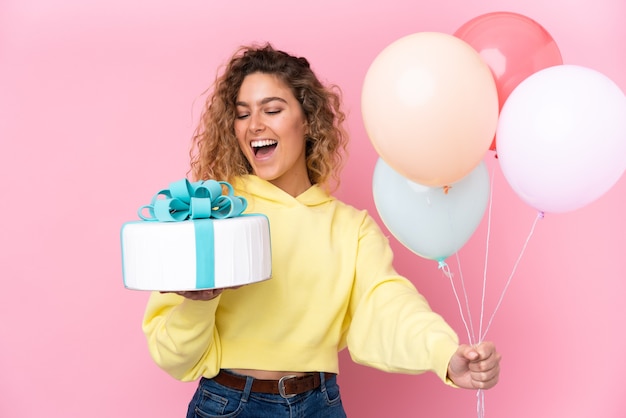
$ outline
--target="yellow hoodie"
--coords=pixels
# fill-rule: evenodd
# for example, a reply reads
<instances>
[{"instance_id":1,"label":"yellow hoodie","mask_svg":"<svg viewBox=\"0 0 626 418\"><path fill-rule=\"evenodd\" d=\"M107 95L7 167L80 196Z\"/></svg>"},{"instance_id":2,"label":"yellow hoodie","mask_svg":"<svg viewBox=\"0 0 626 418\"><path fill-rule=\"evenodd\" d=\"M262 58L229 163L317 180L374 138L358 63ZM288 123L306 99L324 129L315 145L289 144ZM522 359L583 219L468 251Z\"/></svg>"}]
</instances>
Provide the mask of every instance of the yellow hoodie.
<instances>
[{"instance_id":1,"label":"yellow hoodie","mask_svg":"<svg viewBox=\"0 0 626 418\"><path fill-rule=\"evenodd\" d=\"M247 213L264 213L269 218L272 247L272 279L225 292L211 301L193 301L174 294L152 293L146 309L143 326L150 352L156 363L175 378L186 381L195 380L202 376L211 378L222 368L236 368L269 370L338 372L338 352L347 346L354 361L390 372L417 373L432 371L446 382L447 365L458 344L456 333L429 306L410 281L400 276L392 266L392 253L387 239L369 215L341 202L315 185L295 198L258 177L250 175L233 182L237 194L245 196L249 202Z\"/></svg>"}]
</instances>

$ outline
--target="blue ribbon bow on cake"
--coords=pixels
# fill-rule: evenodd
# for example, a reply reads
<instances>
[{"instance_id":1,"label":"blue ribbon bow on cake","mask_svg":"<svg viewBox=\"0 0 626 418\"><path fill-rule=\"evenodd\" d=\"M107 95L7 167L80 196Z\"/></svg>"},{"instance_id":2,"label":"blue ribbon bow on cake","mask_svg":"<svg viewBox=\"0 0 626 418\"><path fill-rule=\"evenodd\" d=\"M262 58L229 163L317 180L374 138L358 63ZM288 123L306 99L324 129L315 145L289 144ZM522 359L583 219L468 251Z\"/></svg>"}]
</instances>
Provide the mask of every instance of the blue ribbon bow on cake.
<instances>
[{"instance_id":1,"label":"blue ribbon bow on cake","mask_svg":"<svg viewBox=\"0 0 626 418\"><path fill-rule=\"evenodd\" d=\"M138 214L141 219L148 221L158 221L163 222L182 221L190 219L198 219L209 218L222 219L241 215L247 207L247 200L241 196L235 196L233 188L228 182L212 180L189 182L186 178L170 184L170 188L159 191L152 199L151 204L140 207ZM223 195L223 186L227 189L228 193ZM150 215L143 215L146 209Z\"/></svg>"}]
</instances>

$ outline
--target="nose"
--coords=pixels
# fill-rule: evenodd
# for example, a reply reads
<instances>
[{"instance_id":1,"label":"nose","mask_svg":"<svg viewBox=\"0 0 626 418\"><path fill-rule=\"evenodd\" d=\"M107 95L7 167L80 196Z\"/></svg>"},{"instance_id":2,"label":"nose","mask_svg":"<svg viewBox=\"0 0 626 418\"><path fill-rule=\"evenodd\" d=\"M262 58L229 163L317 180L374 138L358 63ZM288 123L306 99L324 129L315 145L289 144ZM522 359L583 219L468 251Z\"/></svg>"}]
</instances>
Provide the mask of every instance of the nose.
<instances>
[{"instance_id":1,"label":"nose","mask_svg":"<svg viewBox=\"0 0 626 418\"><path fill-rule=\"evenodd\" d=\"M263 130L265 126L262 119L261 115L258 114L258 112L253 112L250 116L249 121L249 125L248 127L251 132L257 134L263 131Z\"/></svg>"}]
</instances>

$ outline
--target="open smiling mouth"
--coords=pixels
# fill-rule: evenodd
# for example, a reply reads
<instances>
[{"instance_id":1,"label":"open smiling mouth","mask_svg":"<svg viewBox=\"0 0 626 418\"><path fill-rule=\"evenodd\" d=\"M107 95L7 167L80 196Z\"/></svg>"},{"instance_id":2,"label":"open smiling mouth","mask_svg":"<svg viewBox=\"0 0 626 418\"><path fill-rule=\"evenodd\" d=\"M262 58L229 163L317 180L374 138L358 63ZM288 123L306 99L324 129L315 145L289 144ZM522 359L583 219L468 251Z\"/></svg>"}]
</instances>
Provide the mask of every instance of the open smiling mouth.
<instances>
[{"instance_id":1,"label":"open smiling mouth","mask_svg":"<svg viewBox=\"0 0 626 418\"><path fill-rule=\"evenodd\" d=\"M277 146L277 140L259 140L251 142L251 146L255 156L259 158L262 157L267 156L273 153L273 152Z\"/></svg>"}]
</instances>

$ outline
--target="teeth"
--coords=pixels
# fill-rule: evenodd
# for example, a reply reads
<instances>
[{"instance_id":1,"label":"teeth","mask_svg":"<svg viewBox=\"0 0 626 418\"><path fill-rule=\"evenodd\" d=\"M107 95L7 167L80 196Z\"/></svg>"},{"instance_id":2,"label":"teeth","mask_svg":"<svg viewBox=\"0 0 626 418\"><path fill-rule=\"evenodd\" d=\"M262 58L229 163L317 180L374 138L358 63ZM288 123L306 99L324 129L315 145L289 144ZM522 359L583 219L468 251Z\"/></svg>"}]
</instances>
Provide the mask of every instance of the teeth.
<instances>
[{"instance_id":1,"label":"teeth","mask_svg":"<svg viewBox=\"0 0 626 418\"><path fill-rule=\"evenodd\" d=\"M251 142L251 147L255 148L260 147L268 146L276 144L277 142L276 140L272 140L266 139L268 140L256 140Z\"/></svg>"}]
</instances>

